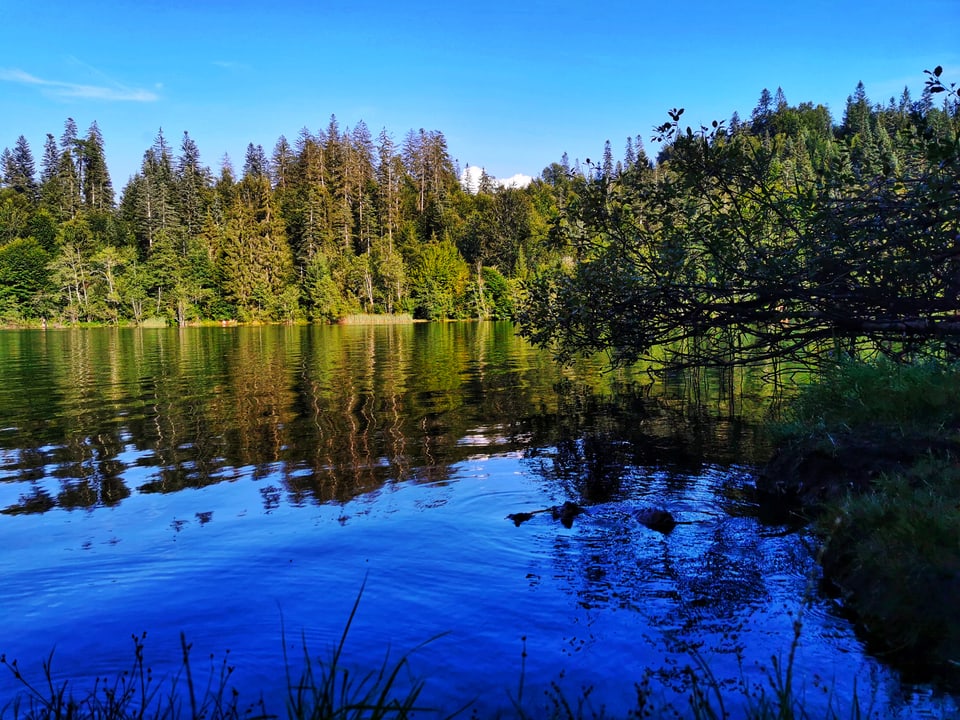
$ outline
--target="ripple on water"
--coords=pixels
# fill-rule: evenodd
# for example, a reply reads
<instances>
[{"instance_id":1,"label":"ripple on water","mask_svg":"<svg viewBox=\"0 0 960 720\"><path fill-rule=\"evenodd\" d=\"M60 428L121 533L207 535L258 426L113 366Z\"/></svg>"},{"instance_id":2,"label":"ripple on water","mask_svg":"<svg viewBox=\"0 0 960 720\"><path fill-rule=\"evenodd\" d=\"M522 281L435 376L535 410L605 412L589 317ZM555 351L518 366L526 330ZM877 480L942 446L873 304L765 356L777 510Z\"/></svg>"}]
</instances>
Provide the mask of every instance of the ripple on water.
<instances>
[{"instance_id":1,"label":"ripple on water","mask_svg":"<svg viewBox=\"0 0 960 720\"><path fill-rule=\"evenodd\" d=\"M441 675L440 700L453 703L475 693L477 676L489 687L515 688L524 647L531 694L562 672L571 685L594 684L613 712L632 701L632 683L648 668L673 679L697 651L724 682L741 677L764 683L772 655L787 652L811 562L800 536L773 532L741 513L728 514L708 488L724 478L719 471L645 488L642 494L592 506L567 529L544 512L518 527L505 517L512 512L545 508L564 500L521 457L479 455L455 466L442 482L400 482L346 503L297 507L284 501L260 513L261 487L284 487L283 467L258 480L251 477L197 491L134 499L107 514L63 515L48 556L10 576L4 595L20 604L6 604L43 642L60 637L58 654L66 665L81 663L91 673L109 673L132 656L129 635L149 628L148 657L178 657L179 631L184 629L200 657L230 649L241 679L267 691L278 681L263 669L281 665L284 631L288 651L298 657L303 642L315 656L323 656L337 643L361 587L363 595L349 640L349 663L380 662L387 641L397 654L440 635L414 656L429 680ZM822 601L806 608L797 671L805 684L846 677L851 666L875 672L849 628ZM637 505L663 504L688 522L666 535L649 530L632 518ZM200 509L213 513L205 524L195 518ZM156 522L143 523L146 501ZM87 537L96 539L87 552L78 546ZM178 518L185 522L179 531L170 526Z\"/></svg>"}]
</instances>

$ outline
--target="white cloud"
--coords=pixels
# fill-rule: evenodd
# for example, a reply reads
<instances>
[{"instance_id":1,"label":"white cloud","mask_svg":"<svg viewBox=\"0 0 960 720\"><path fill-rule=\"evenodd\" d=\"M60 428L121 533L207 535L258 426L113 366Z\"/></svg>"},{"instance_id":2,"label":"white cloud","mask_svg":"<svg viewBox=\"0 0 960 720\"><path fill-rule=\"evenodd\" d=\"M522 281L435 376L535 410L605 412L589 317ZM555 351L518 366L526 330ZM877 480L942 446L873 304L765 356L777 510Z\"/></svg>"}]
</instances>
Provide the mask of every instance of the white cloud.
<instances>
[{"instance_id":1,"label":"white cloud","mask_svg":"<svg viewBox=\"0 0 960 720\"><path fill-rule=\"evenodd\" d=\"M462 185L467 192L476 193L479 187L480 180L484 169L477 166L468 166L462 170L460 180Z\"/></svg>"},{"instance_id":2,"label":"white cloud","mask_svg":"<svg viewBox=\"0 0 960 720\"><path fill-rule=\"evenodd\" d=\"M461 183L468 192L473 193L478 191L482 176L485 171L484 168L477 166L467 166L461 173ZM493 184L498 187L509 188L523 188L530 184L534 179L530 176L519 173L505 179L498 179L491 176Z\"/></svg>"},{"instance_id":3,"label":"white cloud","mask_svg":"<svg viewBox=\"0 0 960 720\"><path fill-rule=\"evenodd\" d=\"M51 95L62 98L138 102L152 102L159 99L159 95L148 90L130 88L117 84L111 86L81 84L43 79L18 69L0 69L0 81L11 82L26 85L38 86Z\"/></svg>"},{"instance_id":4,"label":"white cloud","mask_svg":"<svg viewBox=\"0 0 960 720\"><path fill-rule=\"evenodd\" d=\"M496 180L497 184L502 187L507 187L522 188L528 186L534 179L530 176L518 173L509 178Z\"/></svg>"}]
</instances>

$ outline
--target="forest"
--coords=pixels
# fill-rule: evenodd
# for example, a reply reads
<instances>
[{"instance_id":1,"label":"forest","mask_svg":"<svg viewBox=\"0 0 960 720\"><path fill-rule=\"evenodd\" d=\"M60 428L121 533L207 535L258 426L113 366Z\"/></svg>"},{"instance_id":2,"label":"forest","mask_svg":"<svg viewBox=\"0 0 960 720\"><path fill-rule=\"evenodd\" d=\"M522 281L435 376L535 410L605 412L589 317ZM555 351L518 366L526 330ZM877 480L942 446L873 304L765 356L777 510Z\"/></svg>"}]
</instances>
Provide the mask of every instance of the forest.
<instances>
[{"instance_id":1,"label":"forest","mask_svg":"<svg viewBox=\"0 0 960 720\"><path fill-rule=\"evenodd\" d=\"M385 129L375 139L363 122L342 130L333 115L323 131L302 130L293 143L280 136L270 153L250 142L239 174L226 158L212 171L187 131L174 146L161 129L137 172L118 193L111 182L102 135L95 121L83 136L69 117L59 138L49 132L38 163L23 134L2 155L0 194L0 323L10 326L219 321L258 322L334 321L352 314L409 314L419 319L516 318L526 336L569 353L607 350L615 362L632 362L668 347L674 361L727 363L747 357L788 357L819 347L868 341L890 355L954 347L946 339L959 332L960 255L957 199L960 174L960 97L935 68L916 101L908 90L884 103L872 102L861 82L849 96L839 120L822 103L789 104L782 89L763 90L749 118L733 117L702 128L684 128L682 108L649 135L661 148L655 159L647 156L642 135L627 139L619 159L607 140L598 160L570 163L565 154L526 188L502 187L484 174L477 189L462 184L442 131L409 131L399 145Z\"/></svg>"}]
</instances>

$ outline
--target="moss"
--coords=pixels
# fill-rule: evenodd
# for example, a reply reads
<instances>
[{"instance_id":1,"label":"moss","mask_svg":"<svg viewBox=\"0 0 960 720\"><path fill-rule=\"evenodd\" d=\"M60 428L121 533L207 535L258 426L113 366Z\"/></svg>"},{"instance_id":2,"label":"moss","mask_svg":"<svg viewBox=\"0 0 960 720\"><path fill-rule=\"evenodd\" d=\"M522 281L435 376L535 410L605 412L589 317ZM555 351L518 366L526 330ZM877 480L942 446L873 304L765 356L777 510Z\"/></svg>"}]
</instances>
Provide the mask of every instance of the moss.
<instances>
[{"instance_id":1,"label":"moss","mask_svg":"<svg viewBox=\"0 0 960 720\"><path fill-rule=\"evenodd\" d=\"M826 577L839 589L848 605L880 650L911 660L944 665L960 659L960 618L955 610L960 604L960 467L954 460L930 457L899 473L882 477L869 492L850 495L826 507L816 525L825 539L822 563Z\"/></svg>"}]
</instances>

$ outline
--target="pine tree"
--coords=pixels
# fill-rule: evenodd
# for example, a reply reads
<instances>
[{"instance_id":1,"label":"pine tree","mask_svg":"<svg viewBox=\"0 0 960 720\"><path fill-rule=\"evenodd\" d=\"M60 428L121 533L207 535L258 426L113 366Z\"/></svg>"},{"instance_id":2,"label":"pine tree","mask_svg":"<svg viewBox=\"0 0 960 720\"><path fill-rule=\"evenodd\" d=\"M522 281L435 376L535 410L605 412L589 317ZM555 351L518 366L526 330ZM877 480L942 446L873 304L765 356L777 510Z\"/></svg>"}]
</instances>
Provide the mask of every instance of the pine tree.
<instances>
[{"instance_id":1,"label":"pine tree","mask_svg":"<svg viewBox=\"0 0 960 720\"><path fill-rule=\"evenodd\" d=\"M375 215L373 211L372 193L375 176L373 161L374 147L370 133L365 123L361 120L351 133L345 170L354 220L357 251L370 255L372 241L376 235Z\"/></svg>"},{"instance_id":2,"label":"pine tree","mask_svg":"<svg viewBox=\"0 0 960 720\"><path fill-rule=\"evenodd\" d=\"M0 155L0 184L6 187L11 187L15 173L14 168L13 155L9 148L5 148Z\"/></svg>"},{"instance_id":3,"label":"pine tree","mask_svg":"<svg viewBox=\"0 0 960 720\"><path fill-rule=\"evenodd\" d=\"M864 83L858 82L853 96L848 96L841 128L841 135L849 149L851 168L858 176L866 178L875 176L882 171L881 153L877 145L873 124L874 118L865 90Z\"/></svg>"},{"instance_id":4,"label":"pine tree","mask_svg":"<svg viewBox=\"0 0 960 720\"><path fill-rule=\"evenodd\" d=\"M152 147L145 151L140 172L131 179L124 191L121 206L121 215L131 226L142 251L148 255L153 252L155 243L161 239L168 241L177 236L180 224L175 203L177 196L169 147L161 128Z\"/></svg>"},{"instance_id":5,"label":"pine tree","mask_svg":"<svg viewBox=\"0 0 960 720\"><path fill-rule=\"evenodd\" d=\"M775 113L781 113L787 110L789 107L782 87L778 86L773 103Z\"/></svg>"},{"instance_id":6,"label":"pine tree","mask_svg":"<svg viewBox=\"0 0 960 720\"><path fill-rule=\"evenodd\" d=\"M398 230L401 219L401 183L405 174L401 159L397 152L394 141L384 128L378 136L377 155L377 211L380 218L379 225L382 234L386 236L391 250L393 249L394 235Z\"/></svg>"},{"instance_id":7,"label":"pine tree","mask_svg":"<svg viewBox=\"0 0 960 720\"><path fill-rule=\"evenodd\" d=\"M44 153L41 162L41 170L40 181L42 186L56 178L59 161L59 151L56 140L51 133L47 133L44 148Z\"/></svg>"},{"instance_id":8,"label":"pine tree","mask_svg":"<svg viewBox=\"0 0 960 720\"><path fill-rule=\"evenodd\" d=\"M52 134L47 133L41 162L40 181L40 199L43 207L47 209L53 218L58 222L67 218L67 203L66 190L60 177L60 170L61 154L55 138Z\"/></svg>"},{"instance_id":9,"label":"pine tree","mask_svg":"<svg viewBox=\"0 0 960 720\"><path fill-rule=\"evenodd\" d=\"M432 131L428 132L421 128L418 132L410 131L404 141L403 155L408 174L412 181L415 194L415 207L418 214L419 235L424 240L442 237L445 224L444 213L448 194L459 185L447 147L446 139L440 131Z\"/></svg>"},{"instance_id":10,"label":"pine tree","mask_svg":"<svg viewBox=\"0 0 960 720\"><path fill-rule=\"evenodd\" d=\"M301 269L308 266L310 260L320 250L329 232L328 213L329 199L324 178L323 148L317 138L304 128L297 139L296 154L293 177L295 197L291 204L292 210L288 223L291 230L290 241Z\"/></svg>"},{"instance_id":11,"label":"pine tree","mask_svg":"<svg viewBox=\"0 0 960 720\"><path fill-rule=\"evenodd\" d=\"M268 176L249 173L238 183L236 199L228 212L228 220L223 241L224 290L228 298L235 303L243 319L281 319L288 291L294 281L293 258L287 239L283 221L272 193Z\"/></svg>"}]
</instances>

